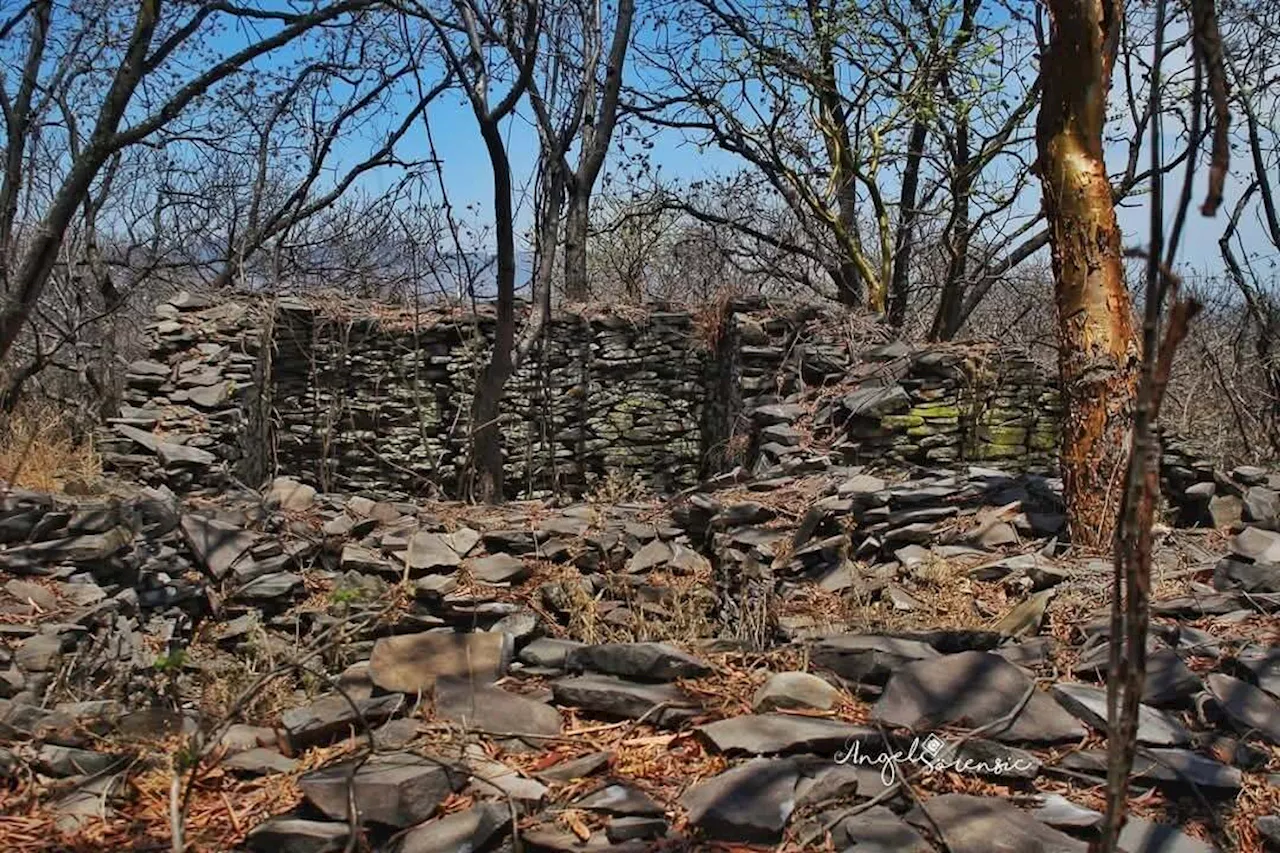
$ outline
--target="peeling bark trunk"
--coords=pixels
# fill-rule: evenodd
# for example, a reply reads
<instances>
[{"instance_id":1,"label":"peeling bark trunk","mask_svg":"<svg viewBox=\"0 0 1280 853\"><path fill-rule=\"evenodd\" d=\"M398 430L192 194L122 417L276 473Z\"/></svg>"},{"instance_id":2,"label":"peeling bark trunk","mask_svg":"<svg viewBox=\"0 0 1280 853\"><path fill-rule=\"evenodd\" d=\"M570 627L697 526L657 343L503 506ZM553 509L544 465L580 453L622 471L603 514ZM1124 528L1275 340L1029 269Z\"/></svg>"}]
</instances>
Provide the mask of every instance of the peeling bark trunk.
<instances>
[{"instance_id":1,"label":"peeling bark trunk","mask_svg":"<svg viewBox=\"0 0 1280 853\"><path fill-rule=\"evenodd\" d=\"M1059 364L1066 412L1061 459L1068 527L1073 543L1087 547L1108 547L1112 542L1123 486L1138 374L1138 350L1129 295L1124 282L1120 237L1101 143L1107 99L1123 10L1123 0L1050 0L1051 35L1042 64L1044 90L1036 133L1044 207L1050 233L1059 331Z\"/></svg>"}]
</instances>

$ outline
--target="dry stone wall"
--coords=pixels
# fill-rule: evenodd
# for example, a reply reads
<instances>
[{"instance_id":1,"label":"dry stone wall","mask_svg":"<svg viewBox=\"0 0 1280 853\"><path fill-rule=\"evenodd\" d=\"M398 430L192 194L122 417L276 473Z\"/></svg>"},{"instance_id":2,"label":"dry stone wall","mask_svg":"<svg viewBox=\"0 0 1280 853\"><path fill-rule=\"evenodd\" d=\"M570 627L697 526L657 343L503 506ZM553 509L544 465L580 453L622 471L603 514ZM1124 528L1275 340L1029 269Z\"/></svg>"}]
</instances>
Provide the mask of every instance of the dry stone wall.
<instances>
[{"instance_id":1,"label":"dry stone wall","mask_svg":"<svg viewBox=\"0 0 1280 853\"><path fill-rule=\"evenodd\" d=\"M1059 415L1057 392L1044 372L1023 356L986 347L951 346L914 349L899 343L864 347L836 321L813 308L780 309L739 301L697 315L656 305L632 312L598 309L554 314L543 342L507 385L502 426L510 491L526 498L610 488L615 495L634 485L674 492L740 464L762 474L816 441L840 462L887 466L979 464L1038 472L1053 470ZM439 307L417 310L299 298L211 300L185 295L156 309L149 357L130 366L125 404L104 432L101 445L108 465L182 492L220 488L233 478L254 485L273 475L291 475L327 491L397 496L456 496L465 460L472 390L493 335L492 311Z\"/></svg>"}]
</instances>

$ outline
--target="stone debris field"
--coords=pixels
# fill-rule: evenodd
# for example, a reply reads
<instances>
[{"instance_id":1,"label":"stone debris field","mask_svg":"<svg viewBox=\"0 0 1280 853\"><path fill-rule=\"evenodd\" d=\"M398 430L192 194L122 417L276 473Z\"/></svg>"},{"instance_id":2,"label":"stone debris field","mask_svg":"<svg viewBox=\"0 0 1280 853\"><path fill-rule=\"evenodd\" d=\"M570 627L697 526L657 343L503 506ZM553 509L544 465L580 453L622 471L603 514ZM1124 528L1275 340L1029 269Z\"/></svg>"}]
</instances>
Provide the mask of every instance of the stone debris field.
<instances>
[{"instance_id":1,"label":"stone debris field","mask_svg":"<svg viewBox=\"0 0 1280 853\"><path fill-rule=\"evenodd\" d=\"M599 481L571 497L548 495L489 508L440 497L412 500L353 487L378 472L351 468L330 492L302 473L247 481L227 449L253 435L253 418L216 417L196 439L176 435L154 408L192 405L218 411L263 376L261 363L207 347L198 358L223 360L196 384L170 382L198 343L191 337L155 367L135 366L135 407L107 426L120 465L105 492L86 497L0 490L0 850L171 850L176 834L188 850L286 853L504 851L1087 851L1104 803L1111 560L1066 545L1059 483L1027 447L1042 446L1047 427L956 415L945 374L955 359L883 348L873 364L906 364L889 378L868 370L840 387L789 380L736 402L752 427L745 463L701 476L684 460L666 494ZM1218 472L1171 439L1161 462L1169 525L1157 529L1148 663L1124 851L1143 853L1280 850L1280 475L1252 467ZM160 334L185 335L182 318L212 309L196 304L164 308ZM989 468L1011 454L1034 464Z\"/></svg>"}]
</instances>

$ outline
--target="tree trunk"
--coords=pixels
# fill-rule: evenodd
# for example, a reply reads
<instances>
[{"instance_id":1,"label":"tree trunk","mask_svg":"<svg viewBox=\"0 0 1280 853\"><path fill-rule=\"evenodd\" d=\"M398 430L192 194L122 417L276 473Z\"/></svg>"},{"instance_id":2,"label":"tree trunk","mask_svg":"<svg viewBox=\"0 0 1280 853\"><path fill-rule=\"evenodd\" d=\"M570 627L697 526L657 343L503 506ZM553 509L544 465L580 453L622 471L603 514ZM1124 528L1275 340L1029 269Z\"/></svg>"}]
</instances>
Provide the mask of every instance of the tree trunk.
<instances>
[{"instance_id":1,"label":"tree trunk","mask_svg":"<svg viewBox=\"0 0 1280 853\"><path fill-rule=\"evenodd\" d=\"M969 147L969 123L966 115L958 119L955 133L952 188L954 210L948 225L950 257L939 304L929 336L931 341L949 341L957 334L963 322L962 309L968 275L968 259L971 237L971 206L972 188L975 175L971 162Z\"/></svg>"},{"instance_id":2,"label":"tree trunk","mask_svg":"<svg viewBox=\"0 0 1280 853\"><path fill-rule=\"evenodd\" d=\"M895 329L900 329L905 320L910 292L910 268L914 246L914 228L917 215L916 204L921 163L928 134L928 126L923 119L918 119L913 123L901 191L901 207L895 243L895 252L890 290L890 302L887 318L889 325Z\"/></svg>"},{"instance_id":3,"label":"tree trunk","mask_svg":"<svg viewBox=\"0 0 1280 853\"><path fill-rule=\"evenodd\" d=\"M570 301L584 302L590 298L590 289L587 277L587 242L590 201L590 187L577 186L570 195L566 217L564 254L565 298Z\"/></svg>"},{"instance_id":4,"label":"tree trunk","mask_svg":"<svg viewBox=\"0 0 1280 853\"><path fill-rule=\"evenodd\" d=\"M846 259L839 262L837 266L828 271L836 286L838 302L842 305L855 308L860 307L864 304L863 294L861 284L861 276L854 261Z\"/></svg>"},{"instance_id":5,"label":"tree trunk","mask_svg":"<svg viewBox=\"0 0 1280 853\"><path fill-rule=\"evenodd\" d=\"M1066 413L1061 458L1068 529L1075 545L1105 548L1112 543L1123 487L1138 375L1138 350L1129 295L1124 282L1120 237L1101 143L1108 93L1123 10L1123 0L1050 0L1051 35L1042 66L1044 90L1036 133L1045 212L1050 232L1059 332L1059 362Z\"/></svg>"},{"instance_id":6,"label":"tree trunk","mask_svg":"<svg viewBox=\"0 0 1280 853\"><path fill-rule=\"evenodd\" d=\"M474 478L472 497L486 503L501 503L504 498L504 465L499 418L501 401L506 383L513 370L513 348L515 341L514 294L515 286L515 250L510 167L498 122L483 122L481 130L491 162L494 180L495 220L497 249L496 272L497 297L495 335L490 357L479 379L471 408L472 468Z\"/></svg>"}]
</instances>

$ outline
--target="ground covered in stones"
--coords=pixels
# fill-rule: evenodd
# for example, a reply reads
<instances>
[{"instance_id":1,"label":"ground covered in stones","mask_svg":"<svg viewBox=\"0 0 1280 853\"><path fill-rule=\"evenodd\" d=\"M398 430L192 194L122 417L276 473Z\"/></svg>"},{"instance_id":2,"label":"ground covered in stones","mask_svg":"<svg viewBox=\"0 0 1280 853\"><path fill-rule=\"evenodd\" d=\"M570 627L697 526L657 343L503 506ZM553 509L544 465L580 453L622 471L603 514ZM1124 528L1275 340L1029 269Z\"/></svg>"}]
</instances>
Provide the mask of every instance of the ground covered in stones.
<instances>
[{"instance_id":1,"label":"ground covered in stones","mask_svg":"<svg viewBox=\"0 0 1280 853\"><path fill-rule=\"evenodd\" d=\"M284 478L263 491L180 500L165 490L120 486L112 498L75 499L11 490L0 493L0 850L172 849L176 826L188 850L326 851L688 850L991 851L1085 851L1100 816L1105 762L1108 560L1063 547L1055 482L972 467L891 478L817 458L793 457L785 472L735 473L669 500L520 503L494 509L451 503L413 505L324 493ZM1253 506L1219 529L1161 529L1138 761L1126 851L1263 850L1280 840L1280 540L1275 517ZM1221 474L1216 493L1258 497L1271 488L1265 471Z\"/></svg>"}]
</instances>

